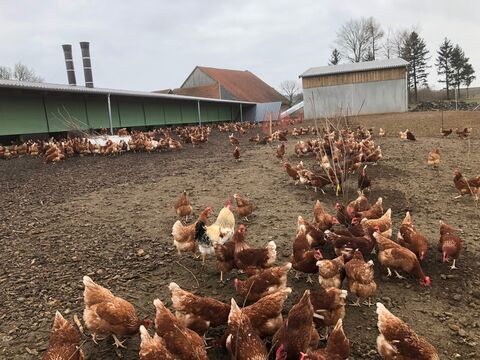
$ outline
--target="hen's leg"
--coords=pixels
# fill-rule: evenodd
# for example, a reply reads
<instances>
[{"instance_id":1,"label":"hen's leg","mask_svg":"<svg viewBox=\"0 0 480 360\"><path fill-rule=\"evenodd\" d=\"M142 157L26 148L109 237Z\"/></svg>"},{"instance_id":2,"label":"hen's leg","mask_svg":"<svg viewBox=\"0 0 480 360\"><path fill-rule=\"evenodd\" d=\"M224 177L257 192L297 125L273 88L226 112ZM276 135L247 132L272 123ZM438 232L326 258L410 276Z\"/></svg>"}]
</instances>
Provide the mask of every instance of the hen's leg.
<instances>
[{"instance_id":1,"label":"hen's leg","mask_svg":"<svg viewBox=\"0 0 480 360\"><path fill-rule=\"evenodd\" d=\"M387 275L389 278L392 274L391 269L387 267L387 271L388 271Z\"/></svg>"},{"instance_id":2,"label":"hen's leg","mask_svg":"<svg viewBox=\"0 0 480 360\"><path fill-rule=\"evenodd\" d=\"M112 334L112 336L114 340L114 344L117 348L121 347L123 348L127 348L122 344L126 341L125 340L121 341L117 338L115 334Z\"/></svg>"},{"instance_id":3,"label":"hen's leg","mask_svg":"<svg viewBox=\"0 0 480 360\"><path fill-rule=\"evenodd\" d=\"M298 279L300 278L299 271L296 271L295 269L295 277L294 275L295 279L299 280Z\"/></svg>"},{"instance_id":4,"label":"hen's leg","mask_svg":"<svg viewBox=\"0 0 480 360\"><path fill-rule=\"evenodd\" d=\"M306 282L312 284L313 284L313 281L310 274L307 274L307 278Z\"/></svg>"},{"instance_id":5,"label":"hen's leg","mask_svg":"<svg viewBox=\"0 0 480 360\"><path fill-rule=\"evenodd\" d=\"M371 297L368 297L367 301L364 301L363 304L369 306L367 307L371 307L373 304L371 301Z\"/></svg>"},{"instance_id":6,"label":"hen's leg","mask_svg":"<svg viewBox=\"0 0 480 360\"><path fill-rule=\"evenodd\" d=\"M400 279L405 279L405 277L401 275L395 270L394 271L395 273L397 278Z\"/></svg>"},{"instance_id":7,"label":"hen's leg","mask_svg":"<svg viewBox=\"0 0 480 360\"><path fill-rule=\"evenodd\" d=\"M349 304L352 306L360 307L361 306L360 302L360 298L358 296L357 299L354 303Z\"/></svg>"},{"instance_id":8,"label":"hen's leg","mask_svg":"<svg viewBox=\"0 0 480 360\"><path fill-rule=\"evenodd\" d=\"M206 258L205 254L202 254L202 266L205 266L205 256Z\"/></svg>"},{"instance_id":9,"label":"hen's leg","mask_svg":"<svg viewBox=\"0 0 480 360\"><path fill-rule=\"evenodd\" d=\"M456 263L456 259L453 259L453 263L451 267L450 265L450 268L451 270L458 269L455 265Z\"/></svg>"},{"instance_id":10,"label":"hen's leg","mask_svg":"<svg viewBox=\"0 0 480 360\"><path fill-rule=\"evenodd\" d=\"M223 282L223 271L221 271L220 274L220 282L224 283Z\"/></svg>"}]
</instances>

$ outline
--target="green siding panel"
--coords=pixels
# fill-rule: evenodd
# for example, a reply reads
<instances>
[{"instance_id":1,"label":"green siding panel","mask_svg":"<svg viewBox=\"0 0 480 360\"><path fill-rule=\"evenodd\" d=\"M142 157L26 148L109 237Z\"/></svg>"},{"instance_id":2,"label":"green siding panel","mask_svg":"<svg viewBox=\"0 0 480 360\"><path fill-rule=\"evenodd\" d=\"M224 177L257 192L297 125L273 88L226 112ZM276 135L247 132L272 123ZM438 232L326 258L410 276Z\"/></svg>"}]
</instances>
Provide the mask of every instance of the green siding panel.
<instances>
[{"instance_id":1,"label":"green siding panel","mask_svg":"<svg viewBox=\"0 0 480 360\"><path fill-rule=\"evenodd\" d=\"M0 98L0 135L8 135L36 133L44 133L48 132L48 128L44 110L43 99L38 96L31 96L25 95L21 97L15 96L2 96Z\"/></svg>"},{"instance_id":2,"label":"green siding panel","mask_svg":"<svg viewBox=\"0 0 480 360\"><path fill-rule=\"evenodd\" d=\"M145 102L144 104L146 121L146 125L165 125L165 119L164 106L162 103L152 102Z\"/></svg>"},{"instance_id":3,"label":"green siding panel","mask_svg":"<svg viewBox=\"0 0 480 360\"><path fill-rule=\"evenodd\" d=\"M87 111L89 124L92 129L110 128L108 113L108 107L107 98L105 97L104 99L100 99L90 98L87 99Z\"/></svg>"},{"instance_id":4,"label":"green siding panel","mask_svg":"<svg viewBox=\"0 0 480 360\"><path fill-rule=\"evenodd\" d=\"M183 123L182 118L181 106L179 102L167 102L164 104L165 116L165 123L168 124L179 124Z\"/></svg>"},{"instance_id":5,"label":"green siding panel","mask_svg":"<svg viewBox=\"0 0 480 360\"><path fill-rule=\"evenodd\" d=\"M231 115L232 117L232 110L230 105L220 104L218 106L219 120L224 121L230 121L232 120Z\"/></svg>"},{"instance_id":6,"label":"green siding panel","mask_svg":"<svg viewBox=\"0 0 480 360\"><path fill-rule=\"evenodd\" d=\"M111 99L111 103L112 121L112 126L115 128L120 128L121 126L119 113L119 109L118 111L119 106L118 102Z\"/></svg>"},{"instance_id":7,"label":"green siding panel","mask_svg":"<svg viewBox=\"0 0 480 360\"><path fill-rule=\"evenodd\" d=\"M121 98L119 101L120 121L122 127L145 126L145 121L142 102L124 101Z\"/></svg>"},{"instance_id":8,"label":"green siding panel","mask_svg":"<svg viewBox=\"0 0 480 360\"><path fill-rule=\"evenodd\" d=\"M202 114L206 114L202 116L202 121L207 122L214 122L219 121L219 117L218 108L216 103L204 103L202 106Z\"/></svg>"},{"instance_id":9,"label":"green siding panel","mask_svg":"<svg viewBox=\"0 0 480 360\"><path fill-rule=\"evenodd\" d=\"M61 96L45 96L45 102L47 113L50 132L56 132L69 131L81 129L88 129L89 127L86 112L84 98Z\"/></svg>"},{"instance_id":10,"label":"green siding panel","mask_svg":"<svg viewBox=\"0 0 480 360\"><path fill-rule=\"evenodd\" d=\"M181 107L182 113L182 118L184 123L198 123L198 107L197 102L185 102L181 104L182 108Z\"/></svg>"}]
</instances>

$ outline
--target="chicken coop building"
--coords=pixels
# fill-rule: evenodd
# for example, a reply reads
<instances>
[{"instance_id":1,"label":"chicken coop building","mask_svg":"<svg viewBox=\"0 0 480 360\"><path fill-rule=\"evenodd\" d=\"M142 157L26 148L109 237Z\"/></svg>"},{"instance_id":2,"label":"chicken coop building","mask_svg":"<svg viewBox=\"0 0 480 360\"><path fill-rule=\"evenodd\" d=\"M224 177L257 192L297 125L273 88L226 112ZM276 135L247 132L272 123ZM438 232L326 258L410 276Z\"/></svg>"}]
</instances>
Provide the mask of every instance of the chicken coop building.
<instances>
[{"instance_id":1,"label":"chicken coop building","mask_svg":"<svg viewBox=\"0 0 480 360\"><path fill-rule=\"evenodd\" d=\"M196 66L179 88L158 91L161 92L180 95L196 96L208 98L236 101L243 101L257 103L257 107L252 107L246 114L247 117L253 118L257 121L263 121L266 113L279 113L282 105L287 105L287 99L268 84L253 73L247 70L240 70L224 69L201 66Z\"/></svg>"},{"instance_id":2,"label":"chicken coop building","mask_svg":"<svg viewBox=\"0 0 480 360\"><path fill-rule=\"evenodd\" d=\"M24 82L9 80L0 80L0 136L10 136L60 133L78 130L86 131L104 128L110 129L119 128L143 128L174 125L230 121L253 120L246 115L252 109L258 105L251 102L234 100L212 99L200 97L165 94L146 92L43 83Z\"/></svg>"},{"instance_id":3,"label":"chicken coop building","mask_svg":"<svg viewBox=\"0 0 480 360\"><path fill-rule=\"evenodd\" d=\"M408 61L397 59L390 59L310 68L301 75L304 99L304 113L305 119L317 119L328 117L347 115L368 114L396 112L404 112L408 110L407 71Z\"/></svg>"}]
</instances>

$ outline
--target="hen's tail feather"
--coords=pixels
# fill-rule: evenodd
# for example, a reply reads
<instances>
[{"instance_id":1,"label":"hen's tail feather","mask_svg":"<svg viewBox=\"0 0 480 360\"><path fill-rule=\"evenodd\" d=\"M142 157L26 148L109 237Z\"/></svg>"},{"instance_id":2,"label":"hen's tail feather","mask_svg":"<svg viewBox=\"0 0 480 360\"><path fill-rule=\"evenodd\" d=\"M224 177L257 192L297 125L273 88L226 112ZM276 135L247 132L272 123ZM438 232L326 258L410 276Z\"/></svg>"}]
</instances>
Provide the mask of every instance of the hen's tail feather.
<instances>
[{"instance_id":1,"label":"hen's tail feather","mask_svg":"<svg viewBox=\"0 0 480 360\"><path fill-rule=\"evenodd\" d=\"M273 265L275 262L277 254L276 249L276 245L274 241L270 241L267 245L268 263L269 263Z\"/></svg>"},{"instance_id":2,"label":"hen's tail feather","mask_svg":"<svg viewBox=\"0 0 480 360\"><path fill-rule=\"evenodd\" d=\"M59 311L56 311L53 328L55 329L53 330L57 330L61 328L66 325L67 321L62 315Z\"/></svg>"},{"instance_id":3,"label":"hen's tail feather","mask_svg":"<svg viewBox=\"0 0 480 360\"><path fill-rule=\"evenodd\" d=\"M172 235L174 238L174 239L178 241L181 237L184 227L180 220L177 220L174 224L172 228Z\"/></svg>"},{"instance_id":4,"label":"hen's tail feather","mask_svg":"<svg viewBox=\"0 0 480 360\"><path fill-rule=\"evenodd\" d=\"M88 276L83 276L83 282L85 287L84 294L84 301L86 306L91 306L101 302L108 301L115 297L114 296L111 291L97 284Z\"/></svg>"}]
</instances>

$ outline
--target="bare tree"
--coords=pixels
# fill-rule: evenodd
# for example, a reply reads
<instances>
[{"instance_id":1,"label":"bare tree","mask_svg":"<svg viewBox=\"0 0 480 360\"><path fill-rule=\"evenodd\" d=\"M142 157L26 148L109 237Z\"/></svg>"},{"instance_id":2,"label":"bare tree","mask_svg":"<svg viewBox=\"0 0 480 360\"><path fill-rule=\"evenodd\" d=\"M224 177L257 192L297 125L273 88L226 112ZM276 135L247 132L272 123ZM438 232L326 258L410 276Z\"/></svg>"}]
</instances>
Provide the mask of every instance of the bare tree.
<instances>
[{"instance_id":1,"label":"bare tree","mask_svg":"<svg viewBox=\"0 0 480 360\"><path fill-rule=\"evenodd\" d=\"M13 74L13 78L19 81L36 82L43 82L43 79L35 74L34 70L29 68L25 65L19 62L15 64Z\"/></svg>"},{"instance_id":2,"label":"bare tree","mask_svg":"<svg viewBox=\"0 0 480 360\"><path fill-rule=\"evenodd\" d=\"M382 45L382 51L384 56L388 59L394 57L394 45L392 39L393 35L393 31L389 26L386 36L385 40Z\"/></svg>"},{"instance_id":3,"label":"bare tree","mask_svg":"<svg viewBox=\"0 0 480 360\"><path fill-rule=\"evenodd\" d=\"M368 20L364 18L354 20L351 20L342 25L337 33L337 37L335 42L338 46L343 57L348 59L353 62L361 62L369 51L370 35L368 27Z\"/></svg>"},{"instance_id":4,"label":"bare tree","mask_svg":"<svg viewBox=\"0 0 480 360\"><path fill-rule=\"evenodd\" d=\"M382 45L382 51L385 57L388 58L401 57L401 52L409 35L411 31L404 29L397 30L393 30L389 27L386 38Z\"/></svg>"},{"instance_id":5,"label":"bare tree","mask_svg":"<svg viewBox=\"0 0 480 360\"><path fill-rule=\"evenodd\" d=\"M394 56L397 57L401 57L402 51L403 47L404 48L405 44L413 30L401 29L394 32L392 40L394 48L393 46Z\"/></svg>"},{"instance_id":6,"label":"bare tree","mask_svg":"<svg viewBox=\"0 0 480 360\"><path fill-rule=\"evenodd\" d=\"M380 47L380 42L384 35L384 31L383 31L379 22L373 17L369 17L366 21L366 25L369 37L370 43L370 49L369 53L372 61L376 59L376 54Z\"/></svg>"},{"instance_id":7,"label":"bare tree","mask_svg":"<svg viewBox=\"0 0 480 360\"><path fill-rule=\"evenodd\" d=\"M12 76L11 69L9 67L1 66L0 67L0 79L9 80L10 80Z\"/></svg>"},{"instance_id":8,"label":"bare tree","mask_svg":"<svg viewBox=\"0 0 480 360\"><path fill-rule=\"evenodd\" d=\"M292 107L295 96L299 93L300 88L297 82L292 80L285 80L280 84L280 88L283 95L288 99L290 107L291 105Z\"/></svg>"}]
</instances>

